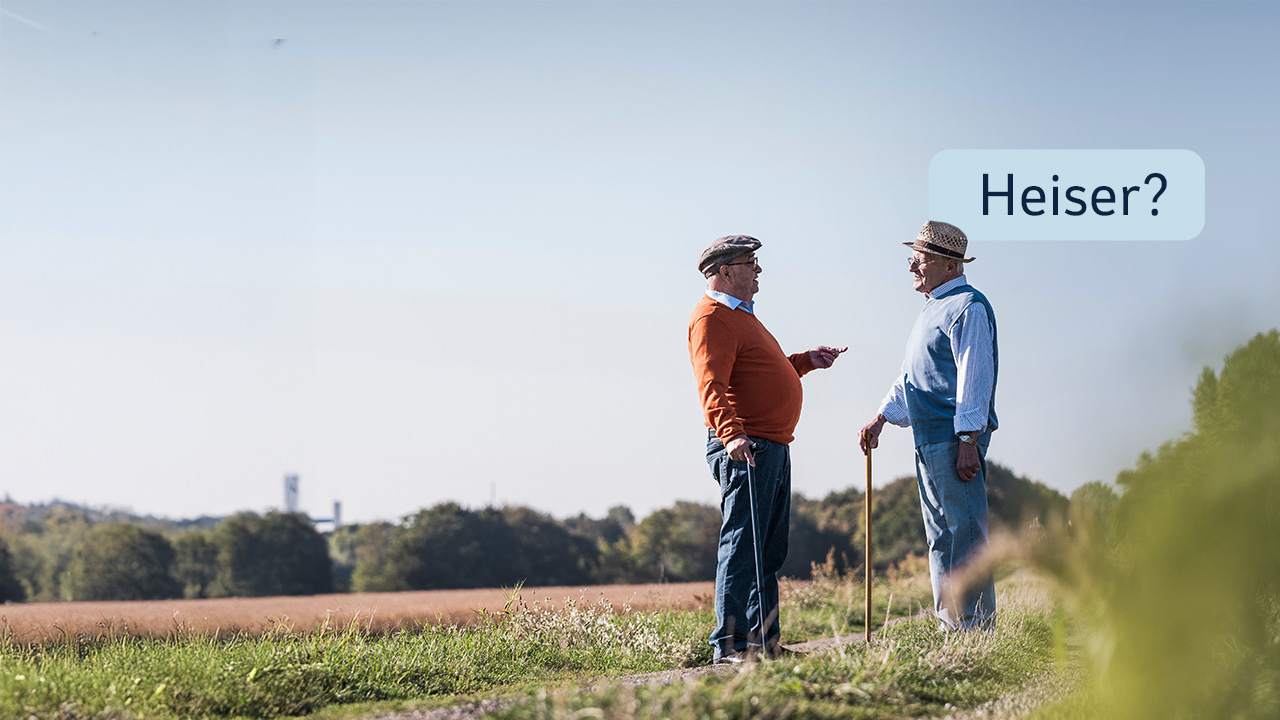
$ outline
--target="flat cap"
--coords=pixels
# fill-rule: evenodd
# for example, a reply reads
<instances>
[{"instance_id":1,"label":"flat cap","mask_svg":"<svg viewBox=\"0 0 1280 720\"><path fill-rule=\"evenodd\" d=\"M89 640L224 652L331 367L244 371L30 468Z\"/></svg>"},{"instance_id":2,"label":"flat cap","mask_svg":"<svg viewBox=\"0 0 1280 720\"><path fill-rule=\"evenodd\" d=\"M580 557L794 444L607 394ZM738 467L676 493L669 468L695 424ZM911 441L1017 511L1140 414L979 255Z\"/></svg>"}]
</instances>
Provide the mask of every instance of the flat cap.
<instances>
[{"instance_id":1,"label":"flat cap","mask_svg":"<svg viewBox=\"0 0 1280 720\"><path fill-rule=\"evenodd\" d=\"M760 241L752 237L744 235L732 235L719 238L712 242L701 254L698 265L699 271L706 275L714 272L725 262L733 258L759 249L762 245Z\"/></svg>"}]
</instances>

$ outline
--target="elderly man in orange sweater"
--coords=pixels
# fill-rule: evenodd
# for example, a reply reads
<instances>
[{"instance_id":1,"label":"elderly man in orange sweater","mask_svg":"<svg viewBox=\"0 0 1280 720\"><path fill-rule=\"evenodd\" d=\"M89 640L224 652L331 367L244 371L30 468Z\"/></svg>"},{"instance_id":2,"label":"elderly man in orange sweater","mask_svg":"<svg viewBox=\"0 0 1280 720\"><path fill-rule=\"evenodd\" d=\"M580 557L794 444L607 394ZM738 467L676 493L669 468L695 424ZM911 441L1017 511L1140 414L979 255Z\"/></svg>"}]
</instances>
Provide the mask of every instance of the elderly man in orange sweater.
<instances>
[{"instance_id":1,"label":"elderly man in orange sweater","mask_svg":"<svg viewBox=\"0 0 1280 720\"><path fill-rule=\"evenodd\" d=\"M702 252L698 267L707 279L708 289L691 314L688 338L689 350L708 431L707 460L720 487L722 512L715 597L717 625L710 637L716 663L739 663L765 652L775 656L783 651L779 643L777 574L787 554L791 487L789 446L801 412L802 396L801 377L814 369L829 368L846 348L818 347L788 356L755 315L753 299L758 290L761 269L754 254L762 244L750 236L736 235L717 239ZM753 527L758 528L764 588L757 592ZM756 517L753 524L747 483L748 465L754 469ZM762 619L758 600L762 594L766 612Z\"/></svg>"}]
</instances>

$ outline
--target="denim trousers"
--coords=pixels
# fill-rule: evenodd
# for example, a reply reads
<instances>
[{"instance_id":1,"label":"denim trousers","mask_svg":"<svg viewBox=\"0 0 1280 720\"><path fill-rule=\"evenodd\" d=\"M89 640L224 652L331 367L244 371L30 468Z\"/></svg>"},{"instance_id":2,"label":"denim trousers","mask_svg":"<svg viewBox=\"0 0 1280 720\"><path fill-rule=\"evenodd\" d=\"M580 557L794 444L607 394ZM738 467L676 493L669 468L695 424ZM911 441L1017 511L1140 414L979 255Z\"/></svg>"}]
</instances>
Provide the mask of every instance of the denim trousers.
<instances>
[{"instance_id":1,"label":"denim trousers","mask_svg":"<svg viewBox=\"0 0 1280 720\"><path fill-rule=\"evenodd\" d=\"M730 460L723 444L711 434L707 447L707 460L713 476L720 486L722 520L719 537L715 594L716 626L709 638L716 659L733 652L755 651L777 645L780 635L777 574L785 561L788 547L791 477L789 445L760 438L748 438L757 446L754 455L755 466L756 526L760 530L764 602L767 608L766 631L761 638L760 610L756 590L756 572L746 462Z\"/></svg>"},{"instance_id":2,"label":"denim trousers","mask_svg":"<svg viewBox=\"0 0 1280 720\"><path fill-rule=\"evenodd\" d=\"M993 578L988 572L961 587L948 587L948 576L985 548L988 542L988 506L985 485L987 470L985 459L986 447L979 445L980 467L978 475L968 482L961 481L956 468L959 441L924 444L916 448L916 470L929 554L930 573L936 612L943 630L984 628L994 621L996 611Z\"/></svg>"}]
</instances>

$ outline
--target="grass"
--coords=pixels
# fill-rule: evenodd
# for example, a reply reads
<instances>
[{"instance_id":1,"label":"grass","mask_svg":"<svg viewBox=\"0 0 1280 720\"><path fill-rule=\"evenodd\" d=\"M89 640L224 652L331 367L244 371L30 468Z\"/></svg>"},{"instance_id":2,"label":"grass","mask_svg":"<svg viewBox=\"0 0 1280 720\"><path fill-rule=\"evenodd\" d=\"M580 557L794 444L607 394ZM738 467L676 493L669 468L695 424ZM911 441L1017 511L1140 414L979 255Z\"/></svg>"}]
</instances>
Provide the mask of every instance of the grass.
<instances>
[{"instance_id":1,"label":"grass","mask_svg":"<svg viewBox=\"0 0 1280 720\"><path fill-rule=\"evenodd\" d=\"M212 637L179 633L162 640L126 637L74 640L57 644L25 647L10 643L0 651L0 717L97 718L271 717L306 714L331 705L469 695L523 684L663 669L708 661L711 654L702 637L711 620L707 613L616 613L607 603L581 604L569 601L553 612L513 600L503 612L476 626L431 626L385 635L370 634L354 623L342 629L296 634L283 627L261 636Z\"/></svg>"},{"instance_id":2,"label":"grass","mask_svg":"<svg viewBox=\"0 0 1280 720\"><path fill-rule=\"evenodd\" d=\"M606 603L565 602L553 611L513 598L505 609L472 626L433 625L387 634L371 633L357 624L299 634L281 626L261 636L213 637L178 631L167 638L82 638L44 646L0 646L0 717L74 718L262 718L316 714L326 717L352 717L501 696L517 700L498 712L513 720L536 717L575 718L897 717L940 714L949 706L971 706L1014 688L1047 668L1053 656L1055 612L1038 584L1018 580L1001 583L1000 619L994 632L941 634L931 620L915 619L880 629L870 646L857 644L784 662L764 662L728 676L712 673L659 688L616 685L589 692L571 689L592 679L708 664L711 652L705 637L714 620L708 612L617 613ZM861 631L863 594L857 581L837 574L821 567L812 582L789 582L784 589L784 625L794 637ZM876 588L875 619L912 612L928 598L928 574L919 563L888 575Z\"/></svg>"},{"instance_id":3,"label":"grass","mask_svg":"<svg viewBox=\"0 0 1280 720\"><path fill-rule=\"evenodd\" d=\"M939 633L933 620L921 618L891 626L876 634L870 646L857 644L796 658L762 662L727 674L711 674L660 687L616 685L589 692L532 693L528 700L497 713L503 720L603 718L614 720L663 717L678 720L753 718L893 718L939 715L954 707L971 707L1019 687L1049 669L1054 659L1056 612L1041 584L1026 580L1006 581L999 599L1001 610L996 627L992 632Z\"/></svg>"},{"instance_id":4,"label":"grass","mask_svg":"<svg viewBox=\"0 0 1280 720\"><path fill-rule=\"evenodd\" d=\"M836 571L834 557L829 555L826 564L814 564L812 579L805 581L782 579L779 584L782 601L781 623L784 644L799 642L819 637L860 633L864 631L865 599L865 584L860 576L852 573L842 575ZM926 558L913 555L884 574L873 579L872 592L872 631L892 617L901 617L916 614L923 608L932 606L932 594Z\"/></svg>"}]
</instances>

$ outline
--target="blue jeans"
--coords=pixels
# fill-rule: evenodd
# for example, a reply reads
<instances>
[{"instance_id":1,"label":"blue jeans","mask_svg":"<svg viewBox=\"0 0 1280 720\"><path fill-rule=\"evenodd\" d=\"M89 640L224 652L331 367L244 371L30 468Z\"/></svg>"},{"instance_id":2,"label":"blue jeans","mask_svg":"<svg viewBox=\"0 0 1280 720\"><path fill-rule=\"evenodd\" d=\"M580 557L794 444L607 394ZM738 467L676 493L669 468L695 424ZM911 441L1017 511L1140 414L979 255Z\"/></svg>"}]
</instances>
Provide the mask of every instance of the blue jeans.
<instances>
[{"instance_id":1,"label":"blue jeans","mask_svg":"<svg viewBox=\"0 0 1280 720\"><path fill-rule=\"evenodd\" d=\"M988 506L985 487L986 467L986 446L979 446L980 472L968 483L960 479L956 469L958 441L923 444L916 448L916 470L929 552L930 572L936 612L943 629L968 629L988 626L994 620L996 611L993 579L989 573L977 578L965 588L947 588L947 576L964 565L972 556L986 548L988 540Z\"/></svg>"},{"instance_id":2,"label":"blue jeans","mask_svg":"<svg viewBox=\"0 0 1280 720\"><path fill-rule=\"evenodd\" d=\"M764 602L767 608L766 631L761 639L753 540L747 479L747 462L730 460L723 444L712 435L707 444L707 460L713 476L720 485L722 521L719 539L715 595L716 627L709 638L716 659L734 652L756 651L776 646L780 638L777 573L785 561L788 547L791 477L789 449L787 445L760 438L750 438L757 446L755 453L756 527L760 528Z\"/></svg>"}]
</instances>

